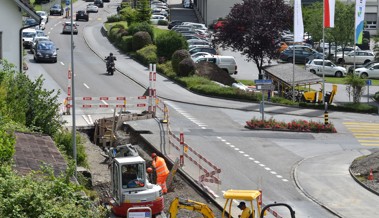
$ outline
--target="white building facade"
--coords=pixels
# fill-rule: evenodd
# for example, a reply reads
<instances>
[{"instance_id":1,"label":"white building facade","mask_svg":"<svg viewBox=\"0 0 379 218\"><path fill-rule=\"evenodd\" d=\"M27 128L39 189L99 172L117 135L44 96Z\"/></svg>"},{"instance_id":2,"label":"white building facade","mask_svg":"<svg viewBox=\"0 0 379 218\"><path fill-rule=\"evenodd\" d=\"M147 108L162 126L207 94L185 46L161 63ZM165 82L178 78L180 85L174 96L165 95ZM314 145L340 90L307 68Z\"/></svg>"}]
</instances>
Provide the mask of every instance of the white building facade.
<instances>
[{"instance_id":1,"label":"white building facade","mask_svg":"<svg viewBox=\"0 0 379 218\"><path fill-rule=\"evenodd\" d=\"M0 59L4 59L16 66L16 70L20 71L22 66L22 43L21 30L23 26L22 13L23 11L27 14L31 16L39 22L40 17L26 4L20 0L0 0Z\"/></svg>"}]
</instances>

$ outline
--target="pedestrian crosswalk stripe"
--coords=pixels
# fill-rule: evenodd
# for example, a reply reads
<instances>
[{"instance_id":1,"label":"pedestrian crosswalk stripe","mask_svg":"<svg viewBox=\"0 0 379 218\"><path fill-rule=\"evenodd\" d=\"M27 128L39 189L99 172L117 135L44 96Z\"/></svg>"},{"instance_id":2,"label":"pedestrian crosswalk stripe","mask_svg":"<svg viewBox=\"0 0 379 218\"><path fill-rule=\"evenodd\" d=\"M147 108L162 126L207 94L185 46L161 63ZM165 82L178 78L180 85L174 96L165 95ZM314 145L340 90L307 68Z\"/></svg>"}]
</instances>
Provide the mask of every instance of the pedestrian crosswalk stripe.
<instances>
[{"instance_id":1,"label":"pedestrian crosswalk stripe","mask_svg":"<svg viewBox=\"0 0 379 218\"><path fill-rule=\"evenodd\" d=\"M343 124L346 126L348 130L352 132L352 133L359 143L363 146L379 146L379 123L374 123L354 122L344 122Z\"/></svg>"}]
</instances>

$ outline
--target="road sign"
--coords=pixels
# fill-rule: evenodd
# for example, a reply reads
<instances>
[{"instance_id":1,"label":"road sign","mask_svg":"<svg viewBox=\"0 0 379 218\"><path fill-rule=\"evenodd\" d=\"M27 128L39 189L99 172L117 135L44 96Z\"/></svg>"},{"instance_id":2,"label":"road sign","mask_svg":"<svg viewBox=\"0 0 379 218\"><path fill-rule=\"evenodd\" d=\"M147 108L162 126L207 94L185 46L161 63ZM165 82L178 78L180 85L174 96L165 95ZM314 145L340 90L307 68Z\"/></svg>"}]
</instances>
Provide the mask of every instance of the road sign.
<instances>
[{"instance_id":1,"label":"road sign","mask_svg":"<svg viewBox=\"0 0 379 218\"><path fill-rule=\"evenodd\" d=\"M255 80L255 84L257 85L264 84L272 84L272 80Z\"/></svg>"},{"instance_id":2,"label":"road sign","mask_svg":"<svg viewBox=\"0 0 379 218\"><path fill-rule=\"evenodd\" d=\"M275 89L275 85L271 84L262 84L260 85L256 85L257 90L273 90Z\"/></svg>"},{"instance_id":3,"label":"road sign","mask_svg":"<svg viewBox=\"0 0 379 218\"><path fill-rule=\"evenodd\" d=\"M70 0L66 0L66 4L67 6L70 5Z\"/></svg>"},{"instance_id":4,"label":"road sign","mask_svg":"<svg viewBox=\"0 0 379 218\"><path fill-rule=\"evenodd\" d=\"M366 85L371 86L372 84L372 80L366 80Z\"/></svg>"}]
</instances>

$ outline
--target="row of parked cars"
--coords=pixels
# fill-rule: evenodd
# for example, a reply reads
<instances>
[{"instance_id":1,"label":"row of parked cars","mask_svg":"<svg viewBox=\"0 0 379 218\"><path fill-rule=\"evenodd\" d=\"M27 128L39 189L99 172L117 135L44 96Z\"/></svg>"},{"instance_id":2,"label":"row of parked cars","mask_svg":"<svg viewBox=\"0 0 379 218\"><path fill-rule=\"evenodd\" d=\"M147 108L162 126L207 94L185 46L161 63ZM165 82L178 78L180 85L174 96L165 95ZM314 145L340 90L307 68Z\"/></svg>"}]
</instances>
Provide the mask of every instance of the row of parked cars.
<instances>
[{"instance_id":1,"label":"row of parked cars","mask_svg":"<svg viewBox=\"0 0 379 218\"><path fill-rule=\"evenodd\" d=\"M237 67L236 62L233 56L225 56L219 55L215 47L211 42L211 35L207 28L205 24L199 23L189 22L175 21L171 21L168 27L171 31L174 31L180 34L186 39L191 57L195 63L204 62L211 62L215 64L230 75L237 74Z\"/></svg>"},{"instance_id":2,"label":"row of parked cars","mask_svg":"<svg viewBox=\"0 0 379 218\"><path fill-rule=\"evenodd\" d=\"M305 63L305 69L315 74L320 75L342 77L347 75L347 73L355 73L359 76L363 78L374 78L374 69L370 69L375 66L370 65L366 66L367 63L373 63L375 56L372 51L364 50L360 50L358 47L354 49L349 47L343 49L338 47L335 51L334 49L331 57L336 60L337 64L357 64L354 72L354 66L349 68L349 70L343 67L338 66L331 61L326 59L329 52L324 54L314 49L309 45L305 44L297 44L295 45L288 46L285 50L281 52L279 58L280 60L292 63L295 53L295 63ZM360 69L361 65L364 69ZM375 77L379 79L379 75ZM322 63L324 58L324 64Z\"/></svg>"}]
</instances>

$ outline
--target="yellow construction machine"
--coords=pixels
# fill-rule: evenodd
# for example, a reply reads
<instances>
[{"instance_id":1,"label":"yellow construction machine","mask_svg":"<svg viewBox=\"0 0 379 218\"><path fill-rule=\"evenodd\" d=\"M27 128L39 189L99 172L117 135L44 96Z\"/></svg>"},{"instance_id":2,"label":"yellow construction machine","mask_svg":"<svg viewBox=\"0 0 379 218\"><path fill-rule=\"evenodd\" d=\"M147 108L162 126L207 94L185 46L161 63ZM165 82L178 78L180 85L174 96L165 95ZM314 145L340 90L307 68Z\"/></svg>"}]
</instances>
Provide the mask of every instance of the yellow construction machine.
<instances>
[{"instance_id":1,"label":"yellow construction machine","mask_svg":"<svg viewBox=\"0 0 379 218\"><path fill-rule=\"evenodd\" d=\"M223 209L222 218L227 218L225 217L232 218L232 209L237 207L232 205L234 200L245 201L247 207L251 209L252 213L250 217L253 218L260 218L261 214L262 193L258 190L229 190L224 193L224 197L226 201ZM175 198L171 203L169 211L170 215L170 218L176 218L179 211L181 209L198 212L202 214L204 218L214 218L216 217L211 209L207 205L200 202L185 199ZM255 202L256 207L253 206Z\"/></svg>"},{"instance_id":2,"label":"yellow construction machine","mask_svg":"<svg viewBox=\"0 0 379 218\"><path fill-rule=\"evenodd\" d=\"M307 91L303 92L300 98L301 103L302 102L317 103L322 103L323 99L323 94L322 90L320 91ZM331 104L337 91L337 85L334 84L331 92L327 92L325 95L325 102L329 104Z\"/></svg>"}]
</instances>

